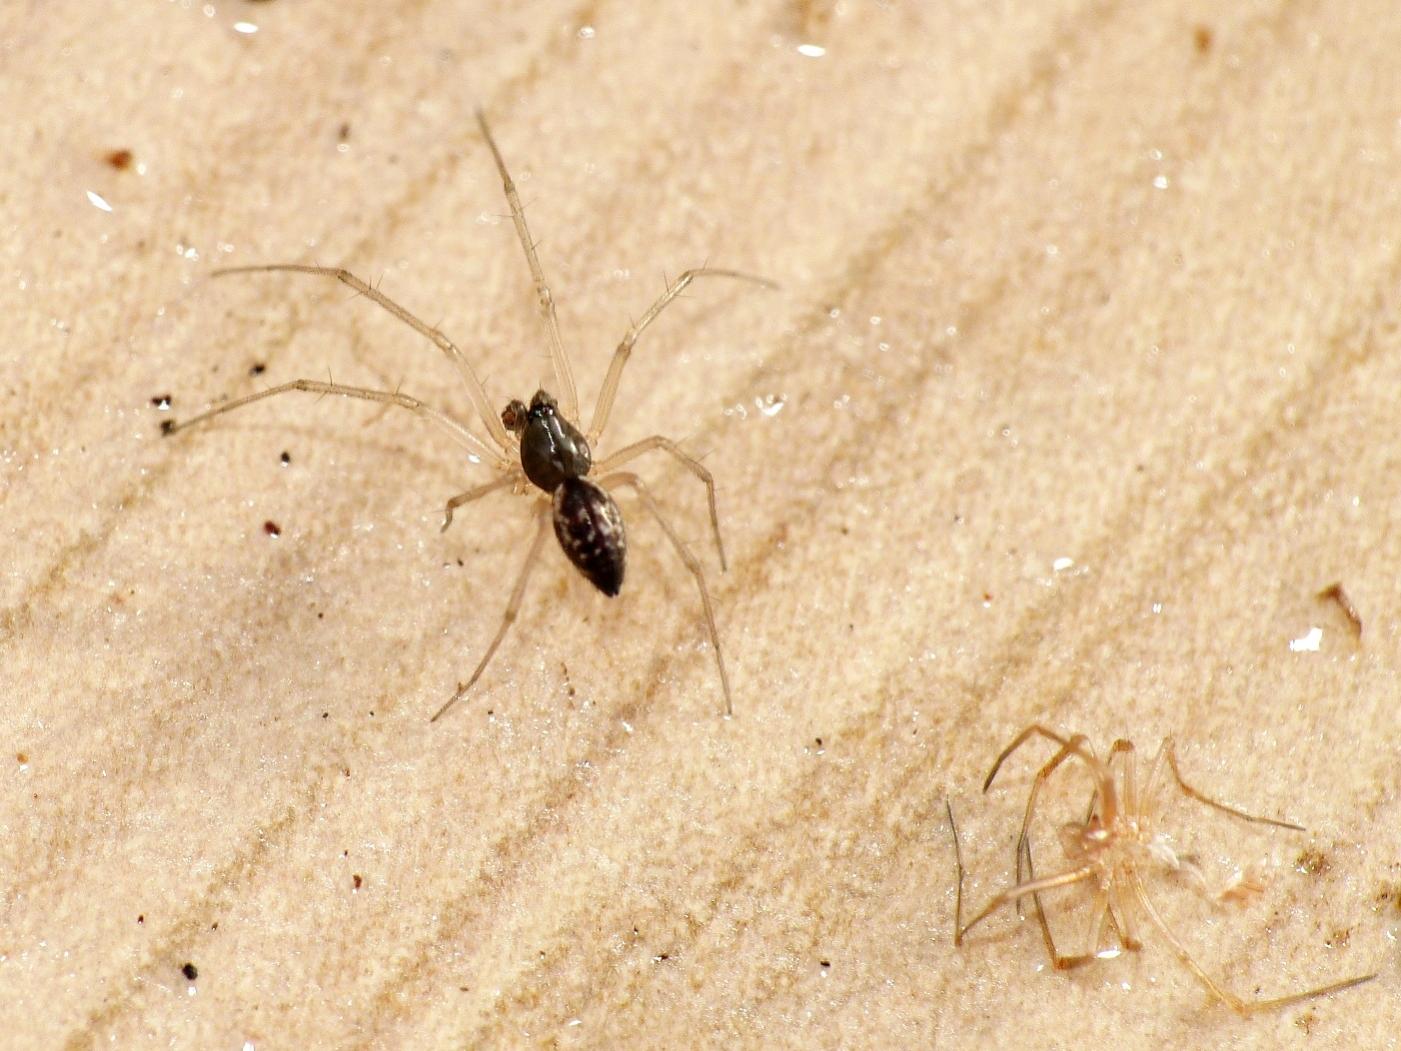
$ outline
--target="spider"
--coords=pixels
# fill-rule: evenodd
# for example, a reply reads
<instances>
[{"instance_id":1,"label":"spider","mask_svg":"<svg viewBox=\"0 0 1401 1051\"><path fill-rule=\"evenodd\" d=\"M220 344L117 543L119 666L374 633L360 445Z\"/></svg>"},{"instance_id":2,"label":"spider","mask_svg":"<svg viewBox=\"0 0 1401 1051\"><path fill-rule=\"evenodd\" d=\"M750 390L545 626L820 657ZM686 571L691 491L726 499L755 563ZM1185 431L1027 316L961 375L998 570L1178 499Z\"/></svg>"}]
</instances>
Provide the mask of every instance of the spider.
<instances>
[{"instance_id":1,"label":"spider","mask_svg":"<svg viewBox=\"0 0 1401 1051\"><path fill-rule=\"evenodd\" d=\"M954 943L960 946L969 931L997 909L1032 896L1048 957L1056 970L1069 970L1101 957L1119 955L1116 950L1100 951L1111 927L1121 950L1136 951L1142 948L1130 920L1129 904L1136 903L1148 920L1210 994L1243 1016L1343 990L1375 978L1375 974L1354 977L1304 991L1268 999L1245 1000L1226 989L1203 969L1164 920L1146 891L1141 865L1152 860L1204 887L1206 882L1194 859L1178 853L1167 835L1156 828L1155 805L1164 759L1178 788L1188 797L1244 821L1304 832L1299 825L1249 814L1210 798L1188 784L1182 776L1172 738L1163 740L1141 788L1136 778L1135 745L1124 739L1114 740L1106 760L1098 759L1084 734L1065 737L1036 723L1025 728L999 755L983 784L986 792L1006 759L1030 738L1040 736L1059 747L1034 777L1016 849L1016 884L996 895L969 923L962 923L963 867L951 805L946 804L954 839L958 883ZM1037 878L1032 870L1029 830L1039 791L1055 770L1072 757L1081 761L1093 780L1093 794L1085 820L1061 827L1061 842L1070 867L1061 872ZM1041 892L1090 880L1097 887L1086 953L1063 956L1056 948L1039 896ZM1237 880L1218 893L1220 899L1260 889L1249 880ZM1116 756L1123 756L1117 784L1111 764Z\"/></svg>"},{"instance_id":2,"label":"spider","mask_svg":"<svg viewBox=\"0 0 1401 1051\"><path fill-rule=\"evenodd\" d=\"M624 369L640 336L697 277L724 277L776 289L772 281L737 271L704 266L684 271L630 327L617 346L599 392L587 433L579 427L579 402L570 361L562 343L554 303L528 229L518 193L482 111L476 111L477 122L496 166L534 285L548 338L558 397L540 388L527 404L513 398L498 415L492 411L482 381L462 351L447 336L345 269L301 264L250 265L218 269L212 276L246 273L293 272L333 278L356 291L435 344L455 366L485 430L484 438L456 417L404 393L299 379L229 401L185 421L163 423L162 432L169 435L264 399L293 391L342 396L403 407L436 424L478 461L492 465L497 476L448 499L442 529L447 530L457 509L499 490L536 491L535 532L495 634L469 679L432 716L434 722L447 713L481 677L517 616L550 524L565 555L584 577L608 597L617 596L623 584L627 546L623 516L611 492L623 487L632 490L660 527L695 582L720 678L726 717L733 715L731 691L703 566L678 535L638 474L616 469L648 452L664 451L699 480L706 489L711 529L722 571L727 567L711 472L669 438L657 434L632 443L595 462L592 450L607 427Z\"/></svg>"}]
</instances>

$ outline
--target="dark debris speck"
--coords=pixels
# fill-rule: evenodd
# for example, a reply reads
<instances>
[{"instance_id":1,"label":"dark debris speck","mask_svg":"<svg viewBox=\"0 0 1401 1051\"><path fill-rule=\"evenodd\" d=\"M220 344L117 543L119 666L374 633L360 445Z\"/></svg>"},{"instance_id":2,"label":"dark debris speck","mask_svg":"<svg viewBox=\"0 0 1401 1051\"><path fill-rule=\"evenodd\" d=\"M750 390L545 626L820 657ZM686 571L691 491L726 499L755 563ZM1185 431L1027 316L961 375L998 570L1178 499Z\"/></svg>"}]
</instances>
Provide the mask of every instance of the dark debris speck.
<instances>
[{"instance_id":1,"label":"dark debris speck","mask_svg":"<svg viewBox=\"0 0 1401 1051\"><path fill-rule=\"evenodd\" d=\"M276 538L281 535L281 528L278 524L271 520L266 520L263 525L264 532L271 537Z\"/></svg>"},{"instance_id":2,"label":"dark debris speck","mask_svg":"<svg viewBox=\"0 0 1401 1051\"><path fill-rule=\"evenodd\" d=\"M191 962L187 962L182 966L181 971L185 978L191 981L195 981L198 977L198 968Z\"/></svg>"}]
</instances>

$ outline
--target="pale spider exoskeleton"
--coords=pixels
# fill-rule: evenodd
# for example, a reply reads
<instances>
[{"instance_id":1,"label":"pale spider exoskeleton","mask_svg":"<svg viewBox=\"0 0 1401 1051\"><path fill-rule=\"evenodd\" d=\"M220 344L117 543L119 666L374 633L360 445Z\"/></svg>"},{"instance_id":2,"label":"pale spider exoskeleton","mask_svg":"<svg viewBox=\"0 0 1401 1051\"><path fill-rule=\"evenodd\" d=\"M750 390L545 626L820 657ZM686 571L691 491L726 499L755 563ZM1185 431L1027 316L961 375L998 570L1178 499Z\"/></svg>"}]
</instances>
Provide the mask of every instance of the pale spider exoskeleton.
<instances>
[{"instance_id":1,"label":"pale spider exoskeleton","mask_svg":"<svg viewBox=\"0 0 1401 1051\"><path fill-rule=\"evenodd\" d=\"M535 287L549 339L558 399L540 389L527 405L513 398L499 415L492 411L483 384L461 350L445 335L345 269L298 264L257 265L222 268L213 274L289 271L331 277L346 284L433 342L456 367L485 429L485 440L452 415L402 393L300 379L228 401L186 421L164 423L162 432L169 435L265 398L292 391L339 395L403 407L435 423L476 458L494 467L498 477L453 496L446 505L443 529L447 529L457 508L501 489L537 490L536 531L497 631L471 676L432 717L436 722L478 681L518 614L529 577L537 561L551 523L562 550L579 571L605 595L616 596L623 583L627 542L622 515L609 490L630 487L656 520L695 581L721 681L726 716L733 714L731 693L708 589L701 565L671 525L638 475L615 469L647 452L663 450L705 485L710 521L722 571L726 566L711 473L669 438L658 435L635 442L596 462L591 451L607 426L624 367L640 335L698 276L730 277L775 289L774 282L737 271L705 267L684 271L628 330L615 351L598 396L587 435L578 428L578 398L570 362L562 344L553 299L529 233L517 191L482 112L475 114L483 137L492 154Z\"/></svg>"},{"instance_id":2,"label":"pale spider exoskeleton","mask_svg":"<svg viewBox=\"0 0 1401 1051\"><path fill-rule=\"evenodd\" d=\"M1142 869L1150 861L1180 874L1202 889L1207 883L1195 861L1178 852L1167 835L1156 827L1155 806L1164 764L1180 790L1188 797L1244 821L1300 831L1299 825L1252 815L1210 798L1188 784L1181 775L1172 738L1163 740L1140 790L1136 777L1135 746L1125 739L1115 740L1106 759L1098 759L1084 734L1066 738L1036 723L1025 728L999 755L982 786L986 792L1006 759L1032 736L1042 736L1059 747L1033 779L1015 852L1016 883L996 896L965 925L962 921L963 866L951 804L947 809L954 842L958 881L954 943L959 946L969 931L997 909L1032 896L1048 957L1056 970L1068 970L1114 952L1101 951L1111 928L1121 950L1140 950L1130 913L1135 903L1184 964L1213 996L1243 1015L1332 993L1371 980L1376 974L1359 976L1279 997L1249 1001L1236 996L1207 974L1164 920L1147 893ZM1029 829L1040 790L1054 771L1071 758L1079 759L1092 778L1093 793L1085 819L1061 827L1061 843L1070 867L1052 875L1037 877L1032 870ZM1097 887L1086 953L1063 956L1056 948L1039 893L1087 881ZM1215 893L1219 901L1259 888L1248 878L1237 878ZM1122 756L1118 782L1111 764L1116 756Z\"/></svg>"}]
</instances>

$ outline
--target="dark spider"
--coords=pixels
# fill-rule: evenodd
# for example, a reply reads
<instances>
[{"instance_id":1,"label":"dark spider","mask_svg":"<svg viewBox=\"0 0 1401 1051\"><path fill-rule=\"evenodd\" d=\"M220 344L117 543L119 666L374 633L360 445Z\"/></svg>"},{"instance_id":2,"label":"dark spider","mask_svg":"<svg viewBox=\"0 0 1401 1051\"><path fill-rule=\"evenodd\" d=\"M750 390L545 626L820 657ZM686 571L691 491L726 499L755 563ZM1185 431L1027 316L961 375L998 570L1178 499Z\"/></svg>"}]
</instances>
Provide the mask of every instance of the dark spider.
<instances>
[{"instance_id":1,"label":"dark spider","mask_svg":"<svg viewBox=\"0 0 1401 1051\"><path fill-rule=\"evenodd\" d=\"M638 475L613 469L645 453L662 449L705 484L712 527L722 570L726 567L711 473L670 439L657 435L632 443L595 463L591 449L608 424L624 366L643 331L698 276L730 277L774 288L768 280L732 270L703 267L684 271L628 330L613 354L586 435L572 422L579 418L577 393L570 362L562 344L553 301L528 230L518 194L482 112L477 112L478 125L495 161L530 270L549 337L559 401L541 389L528 405L513 399L498 416L491 410L483 384L461 350L446 336L345 269L298 264L253 265L218 269L214 276L279 270L332 277L363 295L433 342L458 369L487 435L485 440L456 418L406 394L300 379L232 400L184 422L164 421L162 434L172 434L257 401L293 390L338 395L400 406L434 422L474 456L496 467L498 477L454 496L447 502L443 527L446 531L457 508L503 488L532 485L549 497L538 502L536 532L497 631L472 675L432 717L436 722L478 681L517 615L550 522L563 552L585 577L607 596L619 594L625 574L626 538L622 515L609 490L630 487L657 521L696 582L721 681L727 717L733 713L731 693L707 585L699 562L679 537Z\"/></svg>"}]
</instances>

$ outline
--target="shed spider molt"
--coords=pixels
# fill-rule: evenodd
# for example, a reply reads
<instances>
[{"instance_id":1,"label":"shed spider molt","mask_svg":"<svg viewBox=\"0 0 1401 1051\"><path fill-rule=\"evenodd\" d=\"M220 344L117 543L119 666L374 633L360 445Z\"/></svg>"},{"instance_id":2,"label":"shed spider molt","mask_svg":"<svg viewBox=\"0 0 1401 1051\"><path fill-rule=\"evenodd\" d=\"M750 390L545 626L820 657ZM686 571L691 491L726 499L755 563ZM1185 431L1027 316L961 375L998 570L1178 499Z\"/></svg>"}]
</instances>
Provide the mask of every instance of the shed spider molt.
<instances>
[{"instance_id":1,"label":"shed spider molt","mask_svg":"<svg viewBox=\"0 0 1401 1051\"><path fill-rule=\"evenodd\" d=\"M1106 760L1098 759L1084 734L1067 738L1036 723L1023 730L997 758L982 787L986 793L1005 760L1031 737L1042 736L1059 747L1033 779L1015 852L1016 884L996 895L966 925L962 921L963 864L951 804L946 804L954 841L957 877L954 945L960 945L970 930L1000 908L1032 896L1048 957L1056 970L1067 970L1118 952L1101 950L1111 928L1121 950L1136 951L1142 947L1131 920L1130 906L1134 903L1211 995L1242 1015L1289 1005L1349 988L1375 978L1375 974L1362 975L1276 998L1249 1000L1236 996L1207 974L1164 920L1147 893L1141 867L1151 860L1183 875L1202 888L1206 883L1194 860L1175 851L1168 836L1156 828L1155 803L1164 764L1180 790L1189 798L1241 820L1302 832L1301 826L1249 814L1210 798L1188 784L1181 775L1172 738L1165 739L1152 762L1140 795L1134 745L1125 739L1114 740ZM1029 830L1039 793L1049 777L1067 760L1079 759L1091 776L1094 791L1085 820L1061 827L1061 840L1070 868L1038 879L1032 870ZM1039 897L1041 892L1089 881L1097 887L1086 953L1063 956L1057 949ZM1246 885L1237 880L1219 890L1217 899L1237 896ZM1116 783L1111 763L1122 755L1120 780Z\"/></svg>"},{"instance_id":2,"label":"shed spider molt","mask_svg":"<svg viewBox=\"0 0 1401 1051\"><path fill-rule=\"evenodd\" d=\"M341 281L434 343L457 369L487 435L484 439L458 418L407 394L301 379L232 400L181 423L166 421L161 432L169 435L266 398L294 391L337 395L403 407L436 424L474 457L495 467L497 478L453 496L446 505L443 529L447 530L457 509L501 489L533 486L544 495L536 504L536 530L497 631L471 676L431 718L440 719L480 678L518 614L528 581L542 549L550 522L562 550L577 569L606 596L619 594L625 574L626 536L622 515L611 493L620 488L631 489L654 518L696 583L721 683L726 717L733 714L731 691L706 580L701 565L671 525L639 476L616 468L651 451L664 451L705 485L710 521L722 571L726 567L712 476L706 468L666 437L655 435L622 448L595 463L591 449L606 429L624 368L640 335L698 277L725 277L776 288L769 280L733 270L704 267L684 271L628 330L615 351L598 396L587 434L578 429L579 403L571 365L561 339L553 300L529 232L517 191L482 112L476 114L482 136L492 153L536 290L549 341L558 399L540 389L528 405L513 398L499 415L492 411L482 382L462 351L444 334L345 269L298 264L238 266L214 271L214 275L286 271L330 277Z\"/></svg>"}]
</instances>

